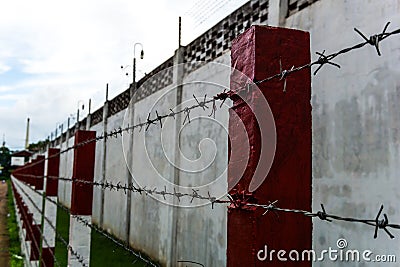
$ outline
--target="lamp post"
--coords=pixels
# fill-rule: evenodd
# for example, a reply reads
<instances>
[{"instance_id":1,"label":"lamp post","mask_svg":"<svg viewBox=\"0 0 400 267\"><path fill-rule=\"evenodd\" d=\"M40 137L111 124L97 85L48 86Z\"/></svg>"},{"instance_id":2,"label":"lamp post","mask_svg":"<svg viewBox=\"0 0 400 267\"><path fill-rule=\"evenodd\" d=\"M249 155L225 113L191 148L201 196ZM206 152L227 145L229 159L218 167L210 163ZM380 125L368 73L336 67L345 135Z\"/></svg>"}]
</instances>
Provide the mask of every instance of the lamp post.
<instances>
[{"instance_id":1,"label":"lamp post","mask_svg":"<svg viewBox=\"0 0 400 267\"><path fill-rule=\"evenodd\" d=\"M133 89L136 90L136 47L138 44L141 48L140 57L142 60L144 56L143 45L140 43L135 43L134 45L134 49L133 66Z\"/></svg>"},{"instance_id":2,"label":"lamp post","mask_svg":"<svg viewBox=\"0 0 400 267\"><path fill-rule=\"evenodd\" d=\"M58 126L60 130L60 143L64 142L63 141L63 130L64 126L63 128L64 123L62 123L59 125Z\"/></svg>"},{"instance_id":3,"label":"lamp post","mask_svg":"<svg viewBox=\"0 0 400 267\"><path fill-rule=\"evenodd\" d=\"M77 104L77 114L76 123L78 128L79 126L79 119L80 105L82 102L82 112L84 109L84 102L83 100L79 100Z\"/></svg>"}]
</instances>

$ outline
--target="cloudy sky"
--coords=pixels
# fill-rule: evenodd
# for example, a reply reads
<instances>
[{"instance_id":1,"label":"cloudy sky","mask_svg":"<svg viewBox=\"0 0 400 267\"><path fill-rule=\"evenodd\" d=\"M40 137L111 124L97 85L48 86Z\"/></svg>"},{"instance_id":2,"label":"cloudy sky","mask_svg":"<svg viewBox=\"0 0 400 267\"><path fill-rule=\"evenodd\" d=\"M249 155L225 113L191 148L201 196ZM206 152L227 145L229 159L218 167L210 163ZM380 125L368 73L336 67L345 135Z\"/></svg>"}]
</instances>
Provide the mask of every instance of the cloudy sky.
<instances>
[{"instance_id":1,"label":"cloudy sky","mask_svg":"<svg viewBox=\"0 0 400 267\"><path fill-rule=\"evenodd\" d=\"M124 0L73 0L65 1L43 0L9 0L0 2L0 135L5 135L6 145L12 149L20 149L24 146L26 119L31 118L30 142L46 139L58 124L65 123L69 115L76 113L78 107L84 102L86 114L88 99L92 98L92 111L102 106L105 98L105 86L109 82L109 98L114 97L127 88L133 76L126 76L125 72L132 72L133 43L139 42L143 44L145 57L137 63L137 73L139 77L150 71L172 55L178 44L178 17L182 16L183 23L182 34L183 45L188 43L224 17L243 4L246 0L167 0L140 1ZM121 65L126 66L125 70L121 70Z\"/></svg>"}]
</instances>

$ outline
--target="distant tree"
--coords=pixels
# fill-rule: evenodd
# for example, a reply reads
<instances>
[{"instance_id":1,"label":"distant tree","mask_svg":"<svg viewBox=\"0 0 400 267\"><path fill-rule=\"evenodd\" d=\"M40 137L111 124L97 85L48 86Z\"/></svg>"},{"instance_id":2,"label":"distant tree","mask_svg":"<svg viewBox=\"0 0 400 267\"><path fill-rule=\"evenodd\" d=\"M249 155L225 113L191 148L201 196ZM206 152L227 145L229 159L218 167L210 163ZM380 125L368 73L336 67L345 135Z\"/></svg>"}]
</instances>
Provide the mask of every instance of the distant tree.
<instances>
[{"instance_id":1,"label":"distant tree","mask_svg":"<svg viewBox=\"0 0 400 267\"><path fill-rule=\"evenodd\" d=\"M29 144L28 149L29 151L33 151L35 152L45 149L47 145L49 142L49 140L44 140L46 141L38 141L37 143L33 143Z\"/></svg>"},{"instance_id":2,"label":"distant tree","mask_svg":"<svg viewBox=\"0 0 400 267\"><path fill-rule=\"evenodd\" d=\"M9 148L3 145L4 146L0 147L0 165L2 168L1 173L2 171L2 175L8 173L9 167L10 169L11 159L11 152Z\"/></svg>"}]
</instances>

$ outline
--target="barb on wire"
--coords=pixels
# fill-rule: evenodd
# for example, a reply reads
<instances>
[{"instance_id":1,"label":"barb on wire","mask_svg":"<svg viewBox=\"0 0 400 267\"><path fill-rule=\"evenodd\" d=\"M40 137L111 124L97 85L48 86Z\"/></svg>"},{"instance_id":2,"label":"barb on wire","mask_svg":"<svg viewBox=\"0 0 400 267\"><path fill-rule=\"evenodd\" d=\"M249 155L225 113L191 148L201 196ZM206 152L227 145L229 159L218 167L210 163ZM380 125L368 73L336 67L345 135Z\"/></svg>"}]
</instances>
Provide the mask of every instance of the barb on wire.
<instances>
[{"instance_id":1,"label":"barb on wire","mask_svg":"<svg viewBox=\"0 0 400 267\"><path fill-rule=\"evenodd\" d=\"M161 129L163 127L162 122L162 116L159 115L156 109L157 120L159 120Z\"/></svg>"},{"instance_id":2,"label":"barb on wire","mask_svg":"<svg viewBox=\"0 0 400 267\"><path fill-rule=\"evenodd\" d=\"M318 68L315 70L313 74L316 75L321 68L326 64L328 64L338 67L336 68L341 68L341 66L339 64L329 61L333 58L330 56L326 56L324 55L325 51L324 49L322 53L318 52L315 53L319 56L319 57L315 64L319 64Z\"/></svg>"},{"instance_id":3,"label":"barb on wire","mask_svg":"<svg viewBox=\"0 0 400 267\"><path fill-rule=\"evenodd\" d=\"M217 107L216 109L215 99L213 99L211 113L207 116L209 117L213 116L214 120L215 118L215 114Z\"/></svg>"},{"instance_id":4,"label":"barb on wire","mask_svg":"<svg viewBox=\"0 0 400 267\"><path fill-rule=\"evenodd\" d=\"M150 114L149 112L147 119L147 123L146 121L147 125L145 130L147 131L150 125L155 123L154 122L153 120L150 120Z\"/></svg>"},{"instance_id":5,"label":"barb on wire","mask_svg":"<svg viewBox=\"0 0 400 267\"><path fill-rule=\"evenodd\" d=\"M280 66L280 81L283 80L284 82L283 92L286 92L286 84L287 80L286 79L289 74L294 70L294 66L292 66L290 70L285 70L282 68L282 64L281 59L279 60Z\"/></svg>"},{"instance_id":6,"label":"barb on wire","mask_svg":"<svg viewBox=\"0 0 400 267\"><path fill-rule=\"evenodd\" d=\"M185 123L187 119L189 123L191 122L190 119L190 112L191 108L190 110L187 106L184 110L185 114L186 114L183 122L183 126Z\"/></svg>"},{"instance_id":7,"label":"barb on wire","mask_svg":"<svg viewBox=\"0 0 400 267\"><path fill-rule=\"evenodd\" d=\"M208 106L206 104L206 100L207 94L205 94L204 99L202 102L199 102L195 95L193 93L193 96L199 107L201 107L205 112L206 107L208 110Z\"/></svg>"},{"instance_id":8,"label":"barb on wire","mask_svg":"<svg viewBox=\"0 0 400 267\"><path fill-rule=\"evenodd\" d=\"M176 113L170 108L169 110L172 112L168 114L168 116L173 117L175 120L175 117Z\"/></svg>"},{"instance_id":9,"label":"barb on wire","mask_svg":"<svg viewBox=\"0 0 400 267\"><path fill-rule=\"evenodd\" d=\"M375 48L377 52L378 56L381 56L381 53L379 48L379 44L384 38L386 34L386 31L390 23L391 22L387 22L382 32L383 33L372 35L368 38L360 31L356 28L353 29L367 42L365 43L367 43L375 47Z\"/></svg>"},{"instance_id":10,"label":"barb on wire","mask_svg":"<svg viewBox=\"0 0 400 267\"><path fill-rule=\"evenodd\" d=\"M372 219L361 219L349 217L344 217L336 215L326 213L324 206L321 204L322 211L314 212L307 211L303 210L293 209L280 208L276 206L277 200L273 202L268 204L262 204L246 203L245 206L253 206L257 208L265 209L264 215L269 211L285 212L290 213L295 213L310 217L316 217L320 219L325 221L332 222L332 220L349 222L366 224L375 228L374 233L374 239L376 239L378 235L378 230L380 229L385 231L392 240L394 237L387 228L400 229L400 224L390 224L388 219L387 214L384 214L384 219L380 219L383 208L382 204L377 214L376 218Z\"/></svg>"}]
</instances>

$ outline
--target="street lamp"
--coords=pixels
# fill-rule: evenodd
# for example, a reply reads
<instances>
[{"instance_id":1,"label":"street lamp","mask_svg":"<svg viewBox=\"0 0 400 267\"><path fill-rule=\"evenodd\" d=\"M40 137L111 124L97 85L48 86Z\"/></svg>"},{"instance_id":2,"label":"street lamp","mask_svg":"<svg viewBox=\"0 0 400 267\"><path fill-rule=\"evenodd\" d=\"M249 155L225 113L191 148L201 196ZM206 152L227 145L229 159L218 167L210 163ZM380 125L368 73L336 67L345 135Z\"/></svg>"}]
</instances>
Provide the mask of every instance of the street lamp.
<instances>
[{"instance_id":1,"label":"street lamp","mask_svg":"<svg viewBox=\"0 0 400 267\"><path fill-rule=\"evenodd\" d=\"M136 88L136 52L135 54L136 50L136 46L139 45L141 48L140 57L142 60L144 56L143 45L140 43L135 43L134 45L134 49L133 66L133 81L134 91Z\"/></svg>"},{"instance_id":2,"label":"street lamp","mask_svg":"<svg viewBox=\"0 0 400 267\"><path fill-rule=\"evenodd\" d=\"M84 102L83 100L79 100L77 104L77 117L76 122L78 126L79 124L79 119L80 105L82 102L82 112L84 109Z\"/></svg>"},{"instance_id":3,"label":"street lamp","mask_svg":"<svg viewBox=\"0 0 400 267\"><path fill-rule=\"evenodd\" d=\"M63 128L64 123L62 123L58 125L59 129L60 129L60 133L61 141L62 142L63 129L64 127Z\"/></svg>"}]
</instances>

